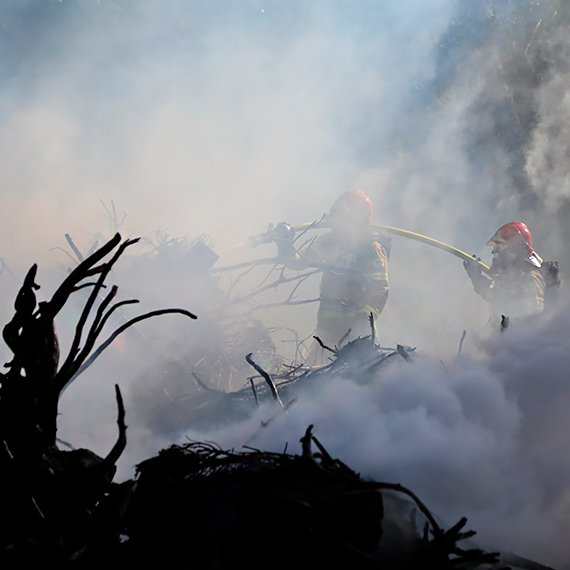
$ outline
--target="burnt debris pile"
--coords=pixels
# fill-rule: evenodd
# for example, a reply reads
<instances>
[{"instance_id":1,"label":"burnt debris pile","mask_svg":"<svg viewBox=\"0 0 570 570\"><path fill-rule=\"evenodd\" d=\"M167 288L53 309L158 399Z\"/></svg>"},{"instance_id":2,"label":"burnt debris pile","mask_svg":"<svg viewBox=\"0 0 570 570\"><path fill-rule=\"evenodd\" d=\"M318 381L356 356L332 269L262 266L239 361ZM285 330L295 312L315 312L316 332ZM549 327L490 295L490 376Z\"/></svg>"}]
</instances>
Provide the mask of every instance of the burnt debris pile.
<instances>
[{"instance_id":1,"label":"burnt debris pile","mask_svg":"<svg viewBox=\"0 0 570 570\"><path fill-rule=\"evenodd\" d=\"M465 519L447 531L442 530L426 507L409 491L401 486L365 481L340 461L331 458L320 442L314 437L311 425L302 439L302 455L251 450L241 453L221 449L211 444L197 443L171 447L139 465L136 488L125 516L127 539L121 550L124 562L154 561L157 567L166 560L184 567L215 568L260 568L268 566L283 568L302 562L305 566L360 568L464 568L479 564L498 564L498 555L471 548L462 549L459 543L475 534L463 531ZM394 494L384 507L383 492ZM398 501L397 495L410 499Z\"/></svg>"},{"instance_id":2,"label":"burnt debris pile","mask_svg":"<svg viewBox=\"0 0 570 570\"><path fill-rule=\"evenodd\" d=\"M168 312L195 317L181 308L153 311L127 321L99 345L99 338L111 314L130 300L112 304L118 288L105 289L105 279L132 240L121 241L119 234L83 261L66 278L49 301L37 303L36 266L30 270L16 299L14 316L4 329L4 339L14 356L0 380L0 567L5 568L61 569L66 568L89 569L110 563L141 568L284 568L300 562L306 566L397 569L506 568L498 554L481 551L468 540L476 533L465 530L466 518L445 529L414 493L399 485L365 480L340 461L331 457L309 428L302 439L302 455L253 450L237 452L198 442L172 446L138 465L135 479L119 483L113 482L116 462L127 444L125 409L118 385L116 389L118 412L118 439L104 458L84 448L66 452L58 448L57 431L58 400L63 390L125 329L142 320ZM331 349L331 362L321 367L290 370L289 377L276 382L249 354L244 357L261 379L269 396L280 401L288 386L329 374L354 372L355 361L365 374L376 373L382 363L397 355L407 361L411 351L401 346L393 352L377 348L372 337ZM89 292L66 357L61 364L53 320L72 294L81 289ZM371 358L364 365L361 350ZM252 389L251 395L256 401L261 394ZM283 397L284 409L292 402Z\"/></svg>"},{"instance_id":3,"label":"burnt debris pile","mask_svg":"<svg viewBox=\"0 0 570 570\"><path fill-rule=\"evenodd\" d=\"M161 362L160 371L151 377L155 380L157 400L139 399L141 405L138 413L144 413L142 420L157 433L174 434L189 429L208 430L249 419L261 403L275 400L283 410L292 405L303 392L335 377L348 378L357 383L364 384L378 378L385 366L395 362L410 362L413 358L416 348L399 345L395 348L380 347L370 335L337 345L333 348L323 345L323 351L328 355L321 364L289 363L279 358L275 351L266 350L255 355L238 353L233 346L224 356L227 371L231 369L236 378L241 377L241 388L234 390L226 390L213 386L207 360L178 359L172 363ZM252 324L250 330L254 329L259 338L271 338L261 325ZM169 387L174 383L184 386L183 390L174 391ZM217 359L212 366L218 366L221 359ZM228 342L233 342L235 337L231 337ZM135 395L142 391L136 388ZM275 357L263 359L268 355ZM248 368L241 366L242 361Z\"/></svg>"}]
</instances>

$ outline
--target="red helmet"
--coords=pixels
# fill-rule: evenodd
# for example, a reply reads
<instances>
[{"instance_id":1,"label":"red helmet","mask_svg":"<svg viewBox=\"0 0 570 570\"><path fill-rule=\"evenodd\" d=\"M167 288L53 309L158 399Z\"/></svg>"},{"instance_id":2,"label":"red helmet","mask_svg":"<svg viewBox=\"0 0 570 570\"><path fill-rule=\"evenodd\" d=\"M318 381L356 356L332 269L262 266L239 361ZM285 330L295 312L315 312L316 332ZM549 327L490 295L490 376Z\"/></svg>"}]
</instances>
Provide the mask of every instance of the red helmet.
<instances>
[{"instance_id":1,"label":"red helmet","mask_svg":"<svg viewBox=\"0 0 570 570\"><path fill-rule=\"evenodd\" d=\"M368 196L362 190L352 190L344 193L339 197L333 205L330 211L329 217L334 217L338 215L348 215L357 220L370 224L371 222L373 209L372 202Z\"/></svg>"},{"instance_id":2,"label":"red helmet","mask_svg":"<svg viewBox=\"0 0 570 570\"><path fill-rule=\"evenodd\" d=\"M518 250L522 249L528 255L532 254L534 250L531 245L531 234L527 226L521 222L516 221L514 222L510 222L499 228L491 238L487 241L486 245L491 246L496 246L507 245L514 250Z\"/></svg>"}]
</instances>

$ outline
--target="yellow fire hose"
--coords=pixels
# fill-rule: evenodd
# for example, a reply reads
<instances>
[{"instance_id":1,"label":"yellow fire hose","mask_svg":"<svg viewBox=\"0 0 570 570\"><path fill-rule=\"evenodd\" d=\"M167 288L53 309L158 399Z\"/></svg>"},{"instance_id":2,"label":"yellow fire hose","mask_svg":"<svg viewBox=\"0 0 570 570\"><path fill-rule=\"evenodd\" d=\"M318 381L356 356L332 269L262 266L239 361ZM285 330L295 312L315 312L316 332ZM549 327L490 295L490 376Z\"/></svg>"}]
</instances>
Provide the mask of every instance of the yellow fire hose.
<instances>
[{"instance_id":1,"label":"yellow fire hose","mask_svg":"<svg viewBox=\"0 0 570 570\"><path fill-rule=\"evenodd\" d=\"M490 274L490 270L488 266L476 259L472 256L454 247L429 237L406 230L401 229L388 226L373 224L372 229L385 231L391 234L410 239L423 243L447 252L463 260L478 264L483 272ZM328 228L330 224L326 221L312 222L293 225L292 228L297 232L315 228Z\"/></svg>"}]
</instances>

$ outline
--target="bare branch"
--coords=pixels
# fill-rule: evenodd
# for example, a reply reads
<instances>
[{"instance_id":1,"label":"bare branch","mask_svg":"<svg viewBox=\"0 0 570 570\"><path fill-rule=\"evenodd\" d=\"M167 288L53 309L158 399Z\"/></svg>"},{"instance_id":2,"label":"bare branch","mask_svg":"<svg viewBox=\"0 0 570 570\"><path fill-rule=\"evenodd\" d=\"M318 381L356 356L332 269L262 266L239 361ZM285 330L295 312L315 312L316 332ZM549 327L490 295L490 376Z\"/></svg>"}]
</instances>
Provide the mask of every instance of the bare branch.
<instances>
[{"instance_id":1,"label":"bare branch","mask_svg":"<svg viewBox=\"0 0 570 570\"><path fill-rule=\"evenodd\" d=\"M61 387L60 394L61 395L65 389L70 384L93 363L110 344L123 332L130 327L141 321L160 315L167 314L181 314L193 319L197 318L195 315L183 309L164 309L150 312L133 318L113 332L107 340L100 345L97 349L77 370L69 380Z\"/></svg>"},{"instance_id":2,"label":"bare branch","mask_svg":"<svg viewBox=\"0 0 570 570\"><path fill-rule=\"evenodd\" d=\"M455 369L459 361L462 350L463 344L467 333L466 330L463 330L462 337L461 337L459 345L457 354L452 369L453 370Z\"/></svg>"},{"instance_id":3,"label":"bare branch","mask_svg":"<svg viewBox=\"0 0 570 570\"><path fill-rule=\"evenodd\" d=\"M250 293L246 295L242 296L235 300L235 302L243 302L251 298L260 293L270 289L274 289L280 285L291 282L296 281L300 281L298 283L289 297L294 293L301 283L305 281L308 277L321 272L318 270L314 270L307 273L300 274L293 277L284 277L283 274L275 281L261 288L257 288Z\"/></svg>"},{"instance_id":4,"label":"bare branch","mask_svg":"<svg viewBox=\"0 0 570 570\"><path fill-rule=\"evenodd\" d=\"M92 287L96 286L98 284L94 282L86 282L88 283L83 283L74 287L73 292L75 292L85 288ZM105 287L104 285L103 288Z\"/></svg>"},{"instance_id":5,"label":"bare branch","mask_svg":"<svg viewBox=\"0 0 570 570\"><path fill-rule=\"evenodd\" d=\"M374 319L374 315L371 311L369 314L369 322L371 330L371 342L373 349L376 343L376 328Z\"/></svg>"},{"instance_id":6,"label":"bare branch","mask_svg":"<svg viewBox=\"0 0 570 570\"><path fill-rule=\"evenodd\" d=\"M104 326L114 311L123 306L129 304L135 304L139 302L138 300L125 300L116 304L103 315L104 311L116 294L118 290L117 286L113 286L111 291L99 306L98 310L86 339L85 345L78 355L75 361L71 367L68 374L74 374L82 363L88 356L92 349Z\"/></svg>"},{"instance_id":7,"label":"bare branch","mask_svg":"<svg viewBox=\"0 0 570 570\"><path fill-rule=\"evenodd\" d=\"M406 350L404 346L397 344L396 348L398 353L403 359L410 363L413 359L409 352Z\"/></svg>"},{"instance_id":8,"label":"bare branch","mask_svg":"<svg viewBox=\"0 0 570 570\"><path fill-rule=\"evenodd\" d=\"M73 256L67 250L63 248L58 246L59 247L54 247L49 249L49 251L58 251L58 250L62 252L69 257L69 258L72 262L77 263L77 260L73 258Z\"/></svg>"},{"instance_id":9,"label":"bare branch","mask_svg":"<svg viewBox=\"0 0 570 570\"><path fill-rule=\"evenodd\" d=\"M113 250L120 242L121 238L120 234L116 234L113 238L74 269L63 282L54 294L49 303L49 310L53 318L59 312L73 291L76 284L86 277L90 268Z\"/></svg>"},{"instance_id":10,"label":"bare branch","mask_svg":"<svg viewBox=\"0 0 570 570\"><path fill-rule=\"evenodd\" d=\"M75 245L70 235L66 233L65 238L75 254L77 258L80 263L84 261L84 258L78 249Z\"/></svg>"},{"instance_id":11,"label":"bare branch","mask_svg":"<svg viewBox=\"0 0 570 570\"><path fill-rule=\"evenodd\" d=\"M103 265L98 281L85 305L77 325L75 335L68 355L66 360L57 374L56 381L56 385L60 386L64 386L70 378L80 366L82 361L76 358L79 350L83 329L100 290L104 286L104 281L115 263L127 247L139 241L138 238L133 240L126 240L122 243L109 261ZM84 262L88 267L101 258L101 251L104 250L108 253L115 247L108 249L110 243L118 244L121 236L117 234L114 239L103 247ZM74 270L70 276L78 270L84 264L80 264L76 270ZM83 358L88 354L83 352Z\"/></svg>"},{"instance_id":12,"label":"bare branch","mask_svg":"<svg viewBox=\"0 0 570 570\"><path fill-rule=\"evenodd\" d=\"M324 344L321 339L317 336L313 336L313 337L321 347L322 348L325 350L327 350L336 355L338 354L338 351L331 348Z\"/></svg>"},{"instance_id":13,"label":"bare branch","mask_svg":"<svg viewBox=\"0 0 570 570\"><path fill-rule=\"evenodd\" d=\"M127 427L125 423L125 410L122 397L119 386L115 385L116 396L118 412L117 424L119 429L119 434L118 439L114 446L103 462L103 471L106 476L113 468L126 447L127 441L126 433Z\"/></svg>"},{"instance_id":14,"label":"bare branch","mask_svg":"<svg viewBox=\"0 0 570 570\"><path fill-rule=\"evenodd\" d=\"M269 374L251 359L252 353L249 353L245 358L248 363L264 378L270 389L272 393L274 400L278 401L278 402L282 408L283 404L279 397L276 387Z\"/></svg>"},{"instance_id":15,"label":"bare branch","mask_svg":"<svg viewBox=\"0 0 570 570\"><path fill-rule=\"evenodd\" d=\"M308 426L308 427L304 435L300 441L302 445L302 457L310 460L315 461L314 460L311 448L312 434L313 424Z\"/></svg>"},{"instance_id":16,"label":"bare branch","mask_svg":"<svg viewBox=\"0 0 570 570\"><path fill-rule=\"evenodd\" d=\"M255 386L255 382L254 384L253 378L250 378L251 387L253 392L256 404L257 405L259 406L259 402L257 392Z\"/></svg>"},{"instance_id":17,"label":"bare branch","mask_svg":"<svg viewBox=\"0 0 570 570\"><path fill-rule=\"evenodd\" d=\"M252 266L272 264L275 265L278 263L278 258L274 257L275 258L266 258L244 262L235 265L218 268L213 269L211 272L215 274L233 270Z\"/></svg>"},{"instance_id":18,"label":"bare branch","mask_svg":"<svg viewBox=\"0 0 570 570\"><path fill-rule=\"evenodd\" d=\"M200 387L206 391L212 392L219 393L219 391L206 385L204 381L200 379L200 377L194 372L192 372L192 375Z\"/></svg>"},{"instance_id":19,"label":"bare branch","mask_svg":"<svg viewBox=\"0 0 570 570\"><path fill-rule=\"evenodd\" d=\"M4 273L4 271L7 271L8 274L15 279L17 279L16 277L9 268L5 262L4 258L0 258L0 265L1 269L0 271L0 275Z\"/></svg>"},{"instance_id":20,"label":"bare branch","mask_svg":"<svg viewBox=\"0 0 570 570\"><path fill-rule=\"evenodd\" d=\"M409 496L414 501L431 525L434 535L439 536L443 534L441 529L432 514L421 500L410 490L400 484L369 482L363 482L362 484L364 488L384 489L399 492Z\"/></svg>"}]
</instances>

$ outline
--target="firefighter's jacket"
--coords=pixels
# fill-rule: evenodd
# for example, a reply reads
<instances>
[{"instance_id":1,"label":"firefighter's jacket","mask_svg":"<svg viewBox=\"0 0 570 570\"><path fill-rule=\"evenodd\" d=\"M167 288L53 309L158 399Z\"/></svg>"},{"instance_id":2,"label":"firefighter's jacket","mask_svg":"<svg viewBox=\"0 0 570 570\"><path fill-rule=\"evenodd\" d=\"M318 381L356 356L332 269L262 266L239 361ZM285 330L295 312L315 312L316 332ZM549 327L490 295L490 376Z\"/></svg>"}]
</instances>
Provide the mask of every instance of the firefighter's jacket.
<instances>
[{"instance_id":1,"label":"firefighter's jacket","mask_svg":"<svg viewBox=\"0 0 570 570\"><path fill-rule=\"evenodd\" d=\"M481 274L472 278L475 291L491 304L491 310L496 315L504 315L510 317L521 317L542 311L544 307L545 281L539 269L525 262L515 264L495 270L492 281Z\"/></svg>"},{"instance_id":2,"label":"firefighter's jacket","mask_svg":"<svg viewBox=\"0 0 570 570\"><path fill-rule=\"evenodd\" d=\"M363 233L358 243L348 244L332 231L316 239L307 250L290 258L286 265L291 268L312 267L322 268L323 272L316 333L323 342L336 344L350 328L354 331L354 336L370 334L370 313L375 320L382 311L386 302L389 290L388 275L388 261L391 243L391 237L387 234L370 231Z\"/></svg>"}]
</instances>

